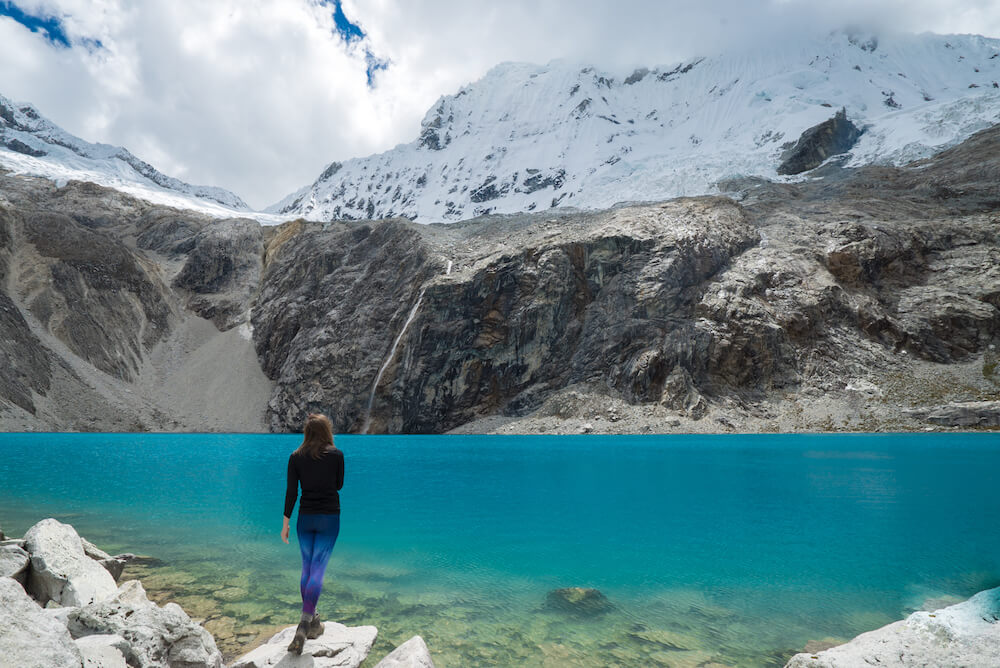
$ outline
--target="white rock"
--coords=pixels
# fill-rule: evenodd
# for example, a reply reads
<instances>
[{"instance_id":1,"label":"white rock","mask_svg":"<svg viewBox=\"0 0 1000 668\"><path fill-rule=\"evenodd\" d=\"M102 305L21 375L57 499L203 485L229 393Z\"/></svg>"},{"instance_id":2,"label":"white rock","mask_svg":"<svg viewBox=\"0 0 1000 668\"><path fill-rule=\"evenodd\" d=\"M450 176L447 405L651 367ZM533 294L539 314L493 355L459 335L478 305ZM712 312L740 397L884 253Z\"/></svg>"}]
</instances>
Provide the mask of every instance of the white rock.
<instances>
[{"instance_id":1,"label":"white rock","mask_svg":"<svg viewBox=\"0 0 1000 668\"><path fill-rule=\"evenodd\" d=\"M31 527L25 535L25 548L31 556L31 569L28 582L28 590L42 604L54 599L60 605L78 606L104 600L116 594L117 588L114 579L108 571L85 554L81 539L73 527L50 518L43 520Z\"/></svg>"},{"instance_id":2,"label":"white rock","mask_svg":"<svg viewBox=\"0 0 1000 668\"><path fill-rule=\"evenodd\" d=\"M98 563L110 573L116 582L120 577L124 567L127 562L135 558L135 554L127 553L113 556L102 550L81 536L81 541L86 555L90 558Z\"/></svg>"},{"instance_id":3,"label":"white rock","mask_svg":"<svg viewBox=\"0 0 1000 668\"><path fill-rule=\"evenodd\" d=\"M100 561L112 558L111 555L105 552L86 539L81 536L81 543L85 554L90 558L96 561Z\"/></svg>"},{"instance_id":4,"label":"white rock","mask_svg":"<svg viewBox=\"0 0 1000 668\"><path fill-rule=\"evenodd\" d=\"M318 638L306 641L301 657L297 657L288 653L287 648L294 635L296 627L292 626L283 629L262 645L237 660L230 668L259 668L303 666L314 668L356 668L364 661L371 649L377 635L377 629L373 626L349 627L333 622L324 622L324 634Z\"/></svg>"},{"instance_id":5,"label":"white rock","mask_svg":"<svg viewBox=\"0 0 1000 668\"><path fill-rule=\"evenodd\" d=\"M69 615L80 608L76 607L65 607L59 606L51 608L46 607L43 612L52 619L58 621L61 625L66 626L68 622Z\"/></svg>"},{"instance_id":6,"label":"white rock","mask_svg":"<svg viewBox=\"0 0 1000 668\"><path fill-rule=\"evenodd\" d=\"M222 657L211 635L193 620L174 602L160 607L148 600L139 581L130 581L123 584L112 599L79 608L70 614L67 621L67 627L74 638L78 639L95 634L117 634L127 642L121 648L129 665L137 665L143 668L222 668Z\"/></svg>"},{"instance_id":7,"label":"white rock","mask_svg":"<svg viewBox=\"0 0 1000 668\"><path fill-rule=\"evenodd\" d=\"M81 668L82 657L64 625L48 616L27 594L21 585L10 577L0 577L0 665L21 668Z\"/></svg>"},{"instance_id":8,"label":"white rock","mask_svg":"<svg viewBox=\"0 0 1000 668\"><path fill-rule=\"evenodd\" d=\"M83 658L83 668L128 668L122 648L129 646L126 640L120 636L113 634L108 635L100 634L78 638L75 642Z\"/></svg>"},{"instance_id":9,"label":"white rock","mask_svg":"<svg viewBox=\"0 0 1000 668\"><path fill-rule=\"evenodd\" d=\"M29 554L23 549L16 545L4 545L0 547L0 577L10 577L16 580L22 585L26 585L30 559Z\"/></svg>"},{"instance_id":10,"label":"white rock","mask_svg":"<svg viewBox=\"0 0 1000 668\"><path fill-rule=\"evenodd\" d=\"M379 662L374 668L436 668L432 659L428 648L421 636L416 635L399 646Z\"/></svg>"},{"instance_id":11,"label":"white rock","mask_svg":"<svg viewBox=\"0 0 1000 668\"><path fill-rule=\"evenodd\" d=\"M144 588L139 580L130 580L120 585L114 600L127 604L138 606L149 602L147 595Z\"/></svg>"},{"instance_id":12,"label":"white rock","mask_svg":"<svg viewBox=\"0 0 1000 668\"><path fill-rule=\"evenodd\" d=\"M878 666L882 668L951 667L1000 668L1000 587L978 593L964 602L932 612L921 611L913 613L906 619L858 636L847 643L815 654L805 653L797 654L786 664L786 668L848 668L856 666Z\"/></svg>"}]
</instances>

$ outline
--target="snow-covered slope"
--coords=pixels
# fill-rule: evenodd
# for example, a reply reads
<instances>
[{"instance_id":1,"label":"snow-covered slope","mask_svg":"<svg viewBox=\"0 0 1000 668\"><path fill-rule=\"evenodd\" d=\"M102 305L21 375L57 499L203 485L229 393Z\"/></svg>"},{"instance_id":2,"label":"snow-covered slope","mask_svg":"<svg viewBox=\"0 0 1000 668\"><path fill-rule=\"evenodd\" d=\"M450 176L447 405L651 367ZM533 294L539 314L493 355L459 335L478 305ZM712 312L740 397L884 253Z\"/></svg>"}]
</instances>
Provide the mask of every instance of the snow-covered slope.
<instances>
[{"instance_id":1,"label":"snow-covered slope","mask_svg":"<svg viewBox=\"0 0 1000 668\"><path fill-rule=\"evenodd\" d=\"M44 117L31 104L16 104L0 95L0 166L15 172L44 176L58 181L83 180L118 189L153 202L182 208L197 209L213 215L233 215L248 210L248 206L234 193L219 187L191 185L163 174L125 149L117 146L89 143L65 131Z\"/></svg>"},{"instance_id":2,"label":"snow-covered slope","mask_svg":"<svg viewBox=\"0 0 1000 668\"><path fill-rule=\"evenodd\" d=\"M848 164L903 163L947 147L1000 120L1000 41L977 36L901 35L878 38L838 31L817 40L801 36L756 51L693 59L673 66L639 70L617 80L599 70L557 62L544 66L508 63L495 67L483 79L439 100L424 118L419 139L381 154L331 164L315 182L267 209L314 219L348 219L404 216L426 222L464 219L478 214L539 210L555 206L604 207L623 201L651 200L712 192L718 179L749 174L779 180L776 170L784 147L807 129L846 107L848 118L866 131L852 150Z\"/></svg>"}]
</instances>

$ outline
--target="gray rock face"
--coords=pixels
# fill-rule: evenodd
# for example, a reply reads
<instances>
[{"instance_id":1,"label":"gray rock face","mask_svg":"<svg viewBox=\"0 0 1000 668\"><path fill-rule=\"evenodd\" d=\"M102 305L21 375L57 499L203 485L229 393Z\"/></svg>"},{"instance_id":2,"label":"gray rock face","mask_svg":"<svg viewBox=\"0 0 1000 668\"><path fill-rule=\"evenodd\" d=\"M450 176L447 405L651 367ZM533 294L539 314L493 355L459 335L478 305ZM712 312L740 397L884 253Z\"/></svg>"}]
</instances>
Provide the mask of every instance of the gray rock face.
<instances>
[{"instance_id":1,"label":"gray rock face","mask_svg":"<svg viewBox=\"0 0 1000 668\"><path fill-rule=\"evenodd\" d=\"M789 175L797 174L817 167L830 156L846 152L852 148L863 132L846 117L846 109L841 109L831 119L805 130L795 145L782 155L782 162L776 171L780 174Z\"/></svg>"},{"instance_id":2,"label":"gray rock face","mask_svg":"<svg viewBox=\"0 0 1000 668\"><path fill-rule=\"evenodd\" d=\"M29 213L23 217L25 236L39 256L32 273L22 272L18 288L31 296L26 301L32 313L75 354L110 375L129 380L133 378L138 369L144 350L160 339L169 329L169 309L158 282L149 276L139 260L125 245L109 235L88 228L61 214L43 211Z\"/></svg>"},{"instance_id":3,"label":"gray rock face","mask_svg":"<svg viewBox=\"0 0 1000 668\"><path fill-rule=\"evenodd\" d=\"M960 402L935 407L910 409L903 412L917 419L942 426L955 427L989 427L1000 426L1000 401L984 401L980 402Z\"/></svg>"},{"instance_id":4,"label":"gray rock face","mask_svg":"<svg viewBox=\"0 0 1000 668\"><path fill-rule=\"evenodd\" d=\"M23 549L16 545L2 545L0 548L0 577L8 577L13 579L23 586L27 585L27 579L30 562L29 554Z\"/></svg>"},{"instance_id":5,"label":"gray rock face","mask_svg":"<svg viewBox=\"0 0 1000 668\"><path fill-rule=\"evenodd\" d=\"M268 250L272 259L265 270L252 319L255 345L265 373L281 385L270 402L271 426L280 430L301 428L302 415L310 411L328 412L337 432L359 429L368 390L384 356L419 292L421 283L440 270L430 260L414 225L393 221L381 223L331 226L329 231L309 229Z\"/></svg>"},{"instance_id":6,"label":"gray rock face","mask_svg":"<svg viewBox=\"0 0 1000 668\"><path fill-rule=\"evenodd\" d=\"M0 659L5 666L21 668L82 668L82 657L65 626L45 614L42 610L25 592L19 583L9 577L0 577Z\"/></svg>"},{"instance_id":7,"label":"gray rock face","mask_svg":"<svg viewBox=\"0 0 1000 668\"><path fill-rule=\"evenodd\" d=\"M815 654L805 653L797 654L786 664L786 668L844 668L875 665L887 668L945 667L974 666L981 668L998 668L1000 662L1000 587L982 592L962 603L932 612L915 612L906 619L859 636L848 643Z\"/></svg>"},{"instance_id":8,"label":"gray rock face","mask_svg":"<svg viewBox=\"0 0 1000 668\"><path fill-rule=\"evenodd\" d=\"M252 220L233 219L217 221L205 227L196 235L184 266L174 281L174 286L192 292L187 307L204 317L210 319L223 331L244 320L243 315L248 309L251 296L259 283L263 260L263 233L259 224Z\"/></svg>"},{"instance_id":9,"label":"gray rock face","mask_svg":"<svg viewBox=\"0 0 1000 668\"><path fill-rule=\"evenodd\" d=\"M168 603L161 607L148 600L140 584L135 580L123 584L112 598L78 608L70 613L67 620L67 626L72 636L77 639L96 634L120 636L126 643L119 646L129 664L146 668L222 668L222 658L211 635L194 621L176 603Z\"/></svg>"},{"instance_id":10,"label":"gray rock face","mask_svg":"<svg viewBox=\"0 0 1000 668\"><path fill-rule=\"evenodd\" d=\"M42 346L38 339L30 330L23 316L10 298L0 290L0 340L6 342L0 348L0 396L30 413L36 413L32 390L44 393L49 389L51 378L51 358L47 349Z\"/></svg>"},{"instance_id":11,"label":"gray rock face","mask_svg":"<svg viewBox=\"0 0 1000 668\"><path fill-rule=\"evenodd\" d=\"M330 414L338 431L359 430L366 410L366 396L381 366L387 365L374 399L372 424L375 431L431 432L447 429L489 413L537 409L549 390L576 382L600 380L637 401L659 401L667 377L676 365L701 378L720 371L706 355L711 344L686 322L705 283L734 256L757 241L757 233L739 208L727 200L710 198L619 210L576 219L548 238L540 227L519 229L517 249L470 258L461 271L444 277L446 266L433 239L415 225L399 222L338 226L329 232L315 231L288 240L267 267L253 318L255 338L265 371L280 384L270 406L273 428L297 429L304 411L320 409ZM480 241L487 249L503 232L488 228ZM394 356L388 355L409 320ZM456 232L474 236L469 228Z\"/></svg>"},{"instance_id":12,"label":"gray rock face","mask_svg":"<svg viewBox=\"0 0 1000 668\"><path fill-rule=\"evenodd\" d=\"M238 659L230 668L269 668L275 666L297 665L310 666L317 668L358 668L368 655L377 635L377 629L373 626L349 627L333 622L324 622L324 634L317 638L306 641L300 658L288 654L287 647L294 635L296 627L291 625L276 634L264 644Z\"/></svg>"},{"instance_id":13,"label":"gray rock face","mask_svg":"<svg viewBox=\"0 0 1000 668\"><path fill-rule=\"evenodd\" d=\"M47 518L33 526L25 533L25 548L31 556L31 569L28 582L28 589L39 603L43 605L51 600L63 606L80 606L105 600L115 595L118 591L113 578L100 564L86 556L80 538L72 526Z\"/></svg>"},{"instance_id":14,"label":"gray rock face","mask_svg":"<svg viewBox=\"0 0 1000 668\"><path fill-rule=\"evenodd\" d=\"M377 664L374 668L436 668L428 648L421 636L417 635L411 638L399 646Z\"/></svg>"}]
</instances>

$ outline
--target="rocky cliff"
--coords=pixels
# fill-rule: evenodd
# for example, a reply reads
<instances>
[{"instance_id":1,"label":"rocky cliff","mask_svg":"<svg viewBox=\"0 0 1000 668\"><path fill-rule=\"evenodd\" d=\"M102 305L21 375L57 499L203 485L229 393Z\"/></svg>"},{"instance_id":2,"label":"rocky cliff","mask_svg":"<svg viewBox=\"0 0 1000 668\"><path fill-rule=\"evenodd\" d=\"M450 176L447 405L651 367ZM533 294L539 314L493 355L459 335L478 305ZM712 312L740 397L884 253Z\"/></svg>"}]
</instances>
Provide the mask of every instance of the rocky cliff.
<instances>
[{"instance_id":1,"label":"rocky cliff","mask_svg":"<svg viewBox=\"0 0 1000 668\"><path fill-rule=\"evenodd\" d=\"M143 428L225 428L216 418L243 406L242 420L278 430L296 430L305 411L326 411L340 432L438 432L447 430L596 431L775 429L918 429L942 423L923 420L951 402L996 402L1000 307L1000 130L997 126L933 158L906 167L822 168L824 178L793 185L745 178L719 183L726 196L692 198L586 213L568 211L483 217L451 225L420 225L402 219L316 223L300 221L264 228L249 220L216 221L144 203L91 185L73 183L61 189L39 180L0 175L0 230L5 367L0 371L5 425L121 428L141 413ZM91 394L95 414L109 405L133 418L88 423L65 395L75 383Z\"/></svg>"},{"instance_id":2,"label":"rocky cliff","mask_svg":"<svg viewBox=\"0 0 1000 668\"><path fill-rule=\"evenodd\" d=\"M235 329L220 331L198 315L215 320L222 329L229 329L235 315L247 311L261 261L262 235L260 225L246 221L217 222L205 216L153 206L117 191L75 181L60 189L47 180L0 174L0 354L4 359L0 376L0 420L6 429L60 430L229 429L254 431L263 428L260 414L271 386L259 369L250 341Z\"/></svg>"}]
</instances>

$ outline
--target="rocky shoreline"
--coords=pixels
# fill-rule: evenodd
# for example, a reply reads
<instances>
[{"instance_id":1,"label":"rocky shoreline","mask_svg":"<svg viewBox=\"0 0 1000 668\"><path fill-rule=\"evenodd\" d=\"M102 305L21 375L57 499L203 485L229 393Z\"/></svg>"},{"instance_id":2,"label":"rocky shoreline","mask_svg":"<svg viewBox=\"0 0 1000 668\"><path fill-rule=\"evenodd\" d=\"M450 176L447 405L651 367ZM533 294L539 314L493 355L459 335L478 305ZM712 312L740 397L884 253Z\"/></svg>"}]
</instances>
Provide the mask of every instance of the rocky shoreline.
<instances>
[{"instance_id":1,"label":"rocky shoreline","mask_svg":"<svg viewBox=\"0 0 1000 668\"><path fill-rule=\"evenodd\" d=\"M131 554L111 556L80 537L72 526L50 518L36 523L19 539L7 539L0 530L0 654L6 665L31 668L220 668L225 661L211 633L174 601L160 605L150 600L140 580L118 581L126 564L138 558ZM302 657L292 662L317 668L356 668L366 661L379 631L374 626L349 627L335 622L325 622L322 636L306 642ZM228 664L229 668L262 668L289 664L286 648L295 627L285 627L241 657ZM422 638L416 635L375 664L375 668L434 668L430 653Z\"/></svg>"},{"instance_id":2,"label":"rocky shoreline","mask_svg":"<svg viewBox=\"0 0 1000 668\"><path fill-rule=\"evenodd\" d=\"M129 554L109 555L79 536L73 527L50 518L32 526L22 539L6 539L0 531L0 656L18 667L153 668L254 668L291 665L285 649L295 626L261 628L238 644L228 643L224 653L202 619L193 618L175 601L152 602L139 579L118 580L130 574L153 560ZM788 661L787 668L846 668L857 665L914 666L959 666L1000 667L1000 587L984 591L957 605L914 613L906 619L860 635L844 645L812 644ZM316 668L366 665L379 631L372 625L349 626L328 620L321 637L306 642L304 657ZM434 662L423 638L414 636L388 653L374 668L433 668ZM561 610L570 606L574 614L606 609L610 604L598 590L570 588L550 592L546 605Z\"/></svg>"}]
</instances>

